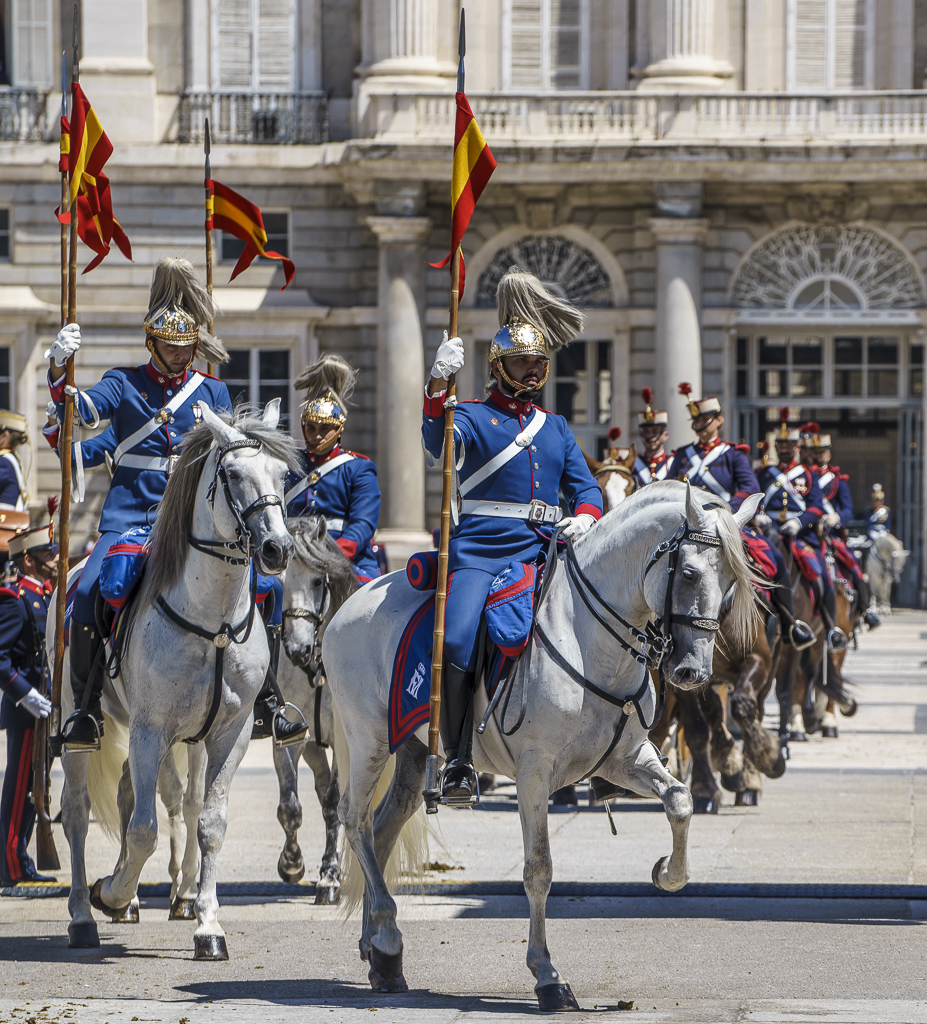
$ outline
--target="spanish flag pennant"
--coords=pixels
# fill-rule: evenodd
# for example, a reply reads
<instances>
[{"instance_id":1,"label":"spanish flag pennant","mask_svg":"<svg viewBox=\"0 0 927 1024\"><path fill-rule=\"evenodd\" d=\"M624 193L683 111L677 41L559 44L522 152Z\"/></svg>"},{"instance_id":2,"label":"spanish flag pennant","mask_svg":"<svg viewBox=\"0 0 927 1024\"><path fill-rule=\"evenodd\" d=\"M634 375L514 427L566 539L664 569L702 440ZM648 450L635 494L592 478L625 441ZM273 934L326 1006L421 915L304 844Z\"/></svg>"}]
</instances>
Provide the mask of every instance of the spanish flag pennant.
<instances>
[{"instance_id":1,"label":"spanish flag pennant","mask_svg":"<svg viewBox=\"0 0 927 1024\"><path fill-rule=\"evenodd\" d=\"M477 203L497 164L480 130L464 93L459 91L456 95L457 108L451 194L452 218L451 251L440 263L428 264L437 268L446 266L461 243ZM459 289L459 298L463 297L465 281L465 266L461 253Z\"/></svg>"},{"instance_id":2,"label":"spanish flag pennant","mask_svg":"<svg viewBox=\"0 0 927 1024\"><path fill-rule=\"evenodd\" d=\"M207 229L220 228L245 242L245 247L232 272L230 282L246 270L258 255L281 261L285 275L285 283L281 291L290 284L295 274L295 265L290 259L274 251L264 249L268 240L260 209L237 192L213 179L206 179L206 186L210 193L207 208Z\"/></svg>"}]
</instances>

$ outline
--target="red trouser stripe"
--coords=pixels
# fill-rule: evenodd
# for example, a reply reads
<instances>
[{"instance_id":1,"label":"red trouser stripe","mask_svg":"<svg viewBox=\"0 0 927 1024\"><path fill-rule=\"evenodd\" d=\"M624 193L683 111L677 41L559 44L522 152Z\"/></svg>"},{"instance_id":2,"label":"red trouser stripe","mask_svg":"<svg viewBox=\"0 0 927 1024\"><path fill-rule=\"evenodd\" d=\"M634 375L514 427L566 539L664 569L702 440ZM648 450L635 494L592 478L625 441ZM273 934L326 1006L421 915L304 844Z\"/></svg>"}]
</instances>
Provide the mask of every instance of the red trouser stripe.
<instances>
[{"instance_id":1,"label":"red trouser stripe","mask_svg":"<svg viewBox=\"0 0 927 1024\"><path fill-rule=\"evenodd\" d=\"M15 881L21 877L21 868L17 851L25 801L29 786L29 777L32 766L32 752L34 728L30 727L23 734L19 763L17 770L15 796L6 848L6 856L10 879Z\"/></svg>"}]
</instances>

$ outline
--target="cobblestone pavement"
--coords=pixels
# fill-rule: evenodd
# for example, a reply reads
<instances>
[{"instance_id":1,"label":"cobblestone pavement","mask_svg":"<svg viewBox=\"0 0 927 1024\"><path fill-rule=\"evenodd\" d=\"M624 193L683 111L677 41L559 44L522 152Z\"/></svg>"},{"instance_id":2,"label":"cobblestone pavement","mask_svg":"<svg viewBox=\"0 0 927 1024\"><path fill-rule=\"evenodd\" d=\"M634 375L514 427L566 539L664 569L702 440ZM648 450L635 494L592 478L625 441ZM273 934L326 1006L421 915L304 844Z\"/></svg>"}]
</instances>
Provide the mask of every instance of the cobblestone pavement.
<instances>
[{"instance_id":1,"label":"cobblestone pavement","mask_svg":"<svg viewBox=\"0 0 927 1024\"><path fill-rule=\"evenodd\" d=\"M527 903L522 895L490 895L468 884L502 880L515 893L522 869L521 838L513 787L502 785L475 811L440 811L429 881L454 884L454 894L399 897L409 995L373 997L355 947L360 925L299 895L223 897L221 914L232 958L227 964L193 963L191 924L166 922L166 898L144 896L139 926L101 924L100 950L68 950L66 899L0 899L0 954L5 962L0 1021L359 1021L446 1022L509 1021L536 1014L531 977L524 964ZM602 888L549 899L549 943L556 963L586 1011L573 1019L658 1021L927 1022L927 900L831 898L749 898L722 896L601 895ZM692 819L690 855L693 883L927 885L927 613L898 613L849 655L846 670L860 704L857 716L840 721L840 738L792 745L793 758L783 779L767 782L758 809L723 805L719 814ZM611 836L602 809L555 810L550 820L556 883L648 883L653 863L670 849L669 829L659 804L648 801L616 801L617 838ZM223 883L274 882L282 834L276 821L276 786L268 744L253 744L232 788L229 829L219 870ZM322 850L321 823L308 769L303 770L305 824L300 835L311 881ZM117 848L92 824L87 871L91 879L111 871ZM143 872L143 884L167 881L164 842ZM67 847L57 825L56 839L67 879ZM618 1010L619 1000L634 1003L634 1011Z\"/></svg>"}]
</instances>

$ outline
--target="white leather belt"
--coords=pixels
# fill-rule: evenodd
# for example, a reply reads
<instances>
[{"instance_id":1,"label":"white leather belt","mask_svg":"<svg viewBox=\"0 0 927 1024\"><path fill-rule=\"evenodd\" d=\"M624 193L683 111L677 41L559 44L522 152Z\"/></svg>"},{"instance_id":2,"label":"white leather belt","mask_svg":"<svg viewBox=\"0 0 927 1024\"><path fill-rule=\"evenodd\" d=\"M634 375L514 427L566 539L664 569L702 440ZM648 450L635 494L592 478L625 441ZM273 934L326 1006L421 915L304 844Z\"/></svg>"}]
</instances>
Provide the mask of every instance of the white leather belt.
<instances>
[{"instance_id":1,"label":"white leather belt","mask_svg":"<svg viewBox=\"0 0 927 1024\"><path fill-rule=\"evenodd\" d=\"M552 506L536 500L526 504L465 499L461 505L461 515L468 515L519 519L534 523L557 524L563 516L560 506Z\"/></svg>"},{"instance_id":2,"label":"white leather belt","mask_svg":"<svg viewBox=\"0 0 927 1024\"><path fill-rule=\"evenodd\" d=\"M342 518L333 518L325 517L328 531L331 532L343 532L345 525L345 520Z\"/></svg>"},{"instance_id":3,"label":"white leather belt","mask_svg":"<svg viewBox=\"0 0 927 1024\"><path fill-rule=\"evenodd\" d=\"M125 455L119 461L116 468L129 468L152 471L167 472L169 464L169 459L164 457L148 457L136 455Z\"/></svg>"}]
</instances>

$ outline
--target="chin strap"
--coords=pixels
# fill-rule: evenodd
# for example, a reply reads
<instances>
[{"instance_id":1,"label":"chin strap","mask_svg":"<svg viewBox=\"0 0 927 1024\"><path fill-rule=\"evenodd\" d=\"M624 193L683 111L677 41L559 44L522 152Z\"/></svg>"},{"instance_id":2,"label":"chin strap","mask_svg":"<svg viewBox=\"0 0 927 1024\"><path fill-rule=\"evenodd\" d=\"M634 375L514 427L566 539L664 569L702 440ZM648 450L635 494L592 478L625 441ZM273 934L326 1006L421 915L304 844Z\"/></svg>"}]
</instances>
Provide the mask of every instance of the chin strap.
<instances>
[{"instance_id":1,"label":"chin strap","mask_svg":"<svg viewBox=\"0 0 927 1024\"><path fill-rule=\"evenodd\" d=\"M328 454L340 441L343 434L343 427L335 436L333 440L323 448L320 446L308 453L314 456L322 456Z\"/></svg>"},{"instance_id":2,"label":"chin strap","mask_svg":"<svg viewBox=\"0 0 927 1024\"><path fill-rule=\"evenodd\" d=\"M197 340L193 345L193 352L191 358L181 371L176 372L166 368L157 355L156 351L153 344L153 340L150 335L146 335L146 345L156 369L160 372L172 377L177 376L181 373L189 370L196 358L198 350L199 341Z\"/></svg>"},{"instance_id":3,"label":"chin strap","mask_svg":"<svg viewBox=\"0 0 927 1024\"><path fill-rule=\"evenodd\" d=\"M498 361L501 378L511 391L513 397L519 400L523 400L525 395L539 393L548 379L550 370L550 362L548 359L543 377L538 384L531 386L522 385L517 383L510 378L506 371L504 363L504 358L500 357Z\"/></svg>"}]
</instances>

